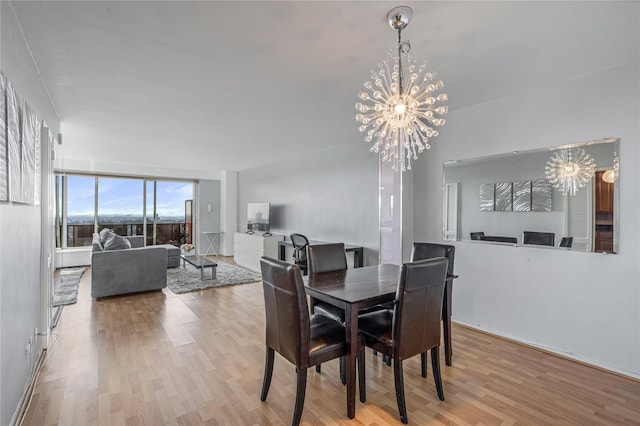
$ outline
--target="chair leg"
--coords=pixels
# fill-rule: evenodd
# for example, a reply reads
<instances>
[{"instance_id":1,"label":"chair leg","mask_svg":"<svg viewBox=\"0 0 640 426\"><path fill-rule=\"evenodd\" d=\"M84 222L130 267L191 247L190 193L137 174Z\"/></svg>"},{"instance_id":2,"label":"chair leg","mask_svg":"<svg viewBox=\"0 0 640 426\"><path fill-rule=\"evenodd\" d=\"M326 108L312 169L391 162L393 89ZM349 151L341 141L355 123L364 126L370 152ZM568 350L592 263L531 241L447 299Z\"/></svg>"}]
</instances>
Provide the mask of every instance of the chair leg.
<instances>
[{"instance_id":1,"label":"chair leg","mask_svg":"<svg viewBox=\"0 0 640 426\"><path fill-rule=\"evenodd\" d=\"M391 358L389 356L383 355L382 358L383 358L383 362L388 366L391 366Z\"/></svg>"},{"instance_id":2,"label":"chair leg","mask_svg":"<svg viewBox=\"0 0 640 426\"><path fill-rule=\"evenodd\" d=\"M272 376L274 361L274 349L267 347L265 362L265 368L264 373L262 390L260 400L265 401L267 397L270 386Z\"/></svg>"},{"instance_id":3,"label":"chair leg","mask_svg":"<svg viewBox=\"0 0 640 426\"><path fill-rule=\"evenodd\" d=\"M346 385L346 370L345 366L346 364L346 360L344 356L339 358L340 376L341 381L343 385Z\"/></svg>"},{"instance_id":4,"label":"chair leg","mask_svg":"<svg viewBox=\"0 0 640 426\"><path fill-rule=\"evenodd\" d=\"M402 423L407 424L408 422L406 406L404 391L403 372L402 361L394 357L394 376L395 386L397 401L400 417Z\"/></svg>"},{"instance_id":5,"label":"chair leg","mask_svg":"<svg viewBox=\"0 0 640 426\"><path fill-rule=\"evenodd\" d=\"M421 353L421 373L423 378L426 378L427 376L427 354L428 353L425 352Z\"/></svg>"},{"instance_id":6,"label":"chair leg","mask_svg":"<svg viewBox=\"0 0 640 426\"><path fill-rule=\"evenodd\" d=\"M317 364L315 367L315 369L317 373L321 373L321 364Z\"/></svg>"},{"instance_id":7,"label":"chair leg","mask_svg":"<svg viewBox=\"0 0 640 426\"><path fill-rule=\"evenodd\" d=\"M307 376L307 368L297 368L297 385L295 405L293 417L292 422L292 426L298 426L300 422L301 416L303 409L306 390Z\"/></svg>"},{"instance_id":8,"label":"chair leg","mask_svg":"<svg viewBox=\"0 0 640 426\"><path fill-rule=\"evenodd\" d=\"M361 402L366 402L366 383L365 370L366 372L365 363L365 347L363 343L359 342L358 347L357 359L358 367L359 394Z\"/></svg>"},{"instance_id":9,"label":"chair leg","mask_svg":"<svg viewBox=\"0 0 640 426\"><path fill-rule=\"evenodd\" d=\"M432 347L431 352L432 367L434 378L435 384L438 396L441 401L445 400L442 382L440 369L439 354L439 347L437 346L433 348Z\"/></svg>"}]
</instances>

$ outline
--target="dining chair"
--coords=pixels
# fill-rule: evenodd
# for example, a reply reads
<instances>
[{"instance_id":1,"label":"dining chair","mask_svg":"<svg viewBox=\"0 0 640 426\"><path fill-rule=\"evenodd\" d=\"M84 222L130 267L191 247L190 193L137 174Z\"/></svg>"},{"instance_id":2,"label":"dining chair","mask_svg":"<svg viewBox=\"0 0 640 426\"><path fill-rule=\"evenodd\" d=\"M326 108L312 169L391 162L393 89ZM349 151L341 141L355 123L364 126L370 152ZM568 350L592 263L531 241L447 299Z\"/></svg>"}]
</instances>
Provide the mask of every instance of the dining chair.
<instances>
[{"instance_id":1,"label":"dining chair","mask_svg":"<svg viewBox=\"0 0 640 426\"><path fill-rule=\"evenodd\" d=\"M560 242L559 247L571 248L572 247L573 237L563 237Z\"/></svg>"},{"instance_id":2,"label":"dining chair","mask_svg":"<svg viewBox=\"0 0 640 426\"><path fill-rule=\"evenodd\" d=\"M439 257L444 257L448 259L447 275L454 275L455 247L456 246L444 244L423 242L414 242L411 254L411 262Z\"/></svg>"},{"instance_id":3,"label":"dining chair","mask_svg":"<svg viewBox=\"0 0 640 426\"><path fill-rule=\"evenodd\" d=\"M289 236L293 246L293 255L294 263L298 265L305 276L308 270L307 251L307 247L309 244L307 237L301 234L293 233Z\"/></svg>"},{"instance_id":4,"label":"dining chair","mask_svg":"<svg viewBox=\"0 0 640 426\"><path fill-rule=\"evenodd\" d=\"M430 349L434 379L438 397L441 401L445 400L440 370L439 351L441 336L440 325L448 260L442 257L418 261L402 265L396 295L396 301L393 310L383 310L360 315L358 319L358 369L360 397L361 402L366 402L366 372L364 347L367 346L393 359L394 381L398 407L401 420L405 425L408 421L404 389L403 361L416 355L424 354ZM426 377L426 370L422 370L422 376Z\"/></svg>"},{"instance_id":5,"label":"dining chair","mask_svg":"<svg viewBox=\"0 0 640 426\"><path fill-rule=\"evenodd\" d=\"M542 245L550 246L554 246L555 234L550 232L527 231L523 231L523 244Z\"/></svg>"},{"instance_id":6,"label":"dining chair","mask_svg":"<svg viewBox=\"0 0 640 426\"><path fill-rule=\"evenodd\" d=\"M343 357L346 353L345 330L343 325L325 316L309 314L302 276L299 266L266 257L261 257L261 267L265 305L266 325L265 341L266 347L266 354L264 376L260 400L265 401L269 391L273 370L275 351L296 366L297 382L295 406L291 425L299 425L304 404L308 368L336 358Z\"/></svg>"},{"instance_id":7,"label":"dining chair","mask_svg":"<svg viewBox=\"0 0 640 426\"><path fill-rule=\"evenodd\" d=\"M481 240L485 235L485 233L483 232L471 232L470 235L470 239L473 240Z\"/></svg>"},{"instance_id":8,"label":"dining chair","mask_svg":"<svg viewBox=\"0 0 640 426\"><path fill-rule=\"evenodd\" d=\"M345 251L343 243L333 243L331 244L309 245L307 250L309 275L313 275L319 273L342 271L347 269L347 263ZM344 310L324 302L316 300L315 298L310 298L310 313L324 316L344 324L345 318L345 314ZM346 385L345 364L345 359L340 359L340 375L342 383ZM321 364L316 365L316 372L321 372Z\"/></svg>"},{"instance_id":9,"label":"dining chair","mask_svg":"<svg viewBox=\"0 0 640 426\"><path fill-rule=\"evenodd\" d=\"M333 244L308 245L308 268L310 276L320 273L342 271L347 269L347 263L344 245L343 243L331 243ZM343 323L345 320L345 315L344 310L324 302L310 298L310 305L311 313L323 315Z\"/></svg>"},{"instance_id":10,"label":"dining chair","mask_svg":"<svg viewBox=\"0 0 640 426\"><path fill-rule=\"evenodd\" d=\"M454 275L455 250L455 246L446 244L423 242L414 242L411 255L411 262L439 257L444 257L448 259L447 275ZM445 321L444 334L445 348L449 347L449 357L452 352L451 345L451 336L450 323L448 328ZM446 304L447 301L451 302L451 298L447 298L443 303L443 321L445 315L450 315L452 307L450 304ZM422 368L423 374L426 374L426 352L422 357ZM450 364L450 360L447 360L447 364Z\"/></svg>"}]
</instances>

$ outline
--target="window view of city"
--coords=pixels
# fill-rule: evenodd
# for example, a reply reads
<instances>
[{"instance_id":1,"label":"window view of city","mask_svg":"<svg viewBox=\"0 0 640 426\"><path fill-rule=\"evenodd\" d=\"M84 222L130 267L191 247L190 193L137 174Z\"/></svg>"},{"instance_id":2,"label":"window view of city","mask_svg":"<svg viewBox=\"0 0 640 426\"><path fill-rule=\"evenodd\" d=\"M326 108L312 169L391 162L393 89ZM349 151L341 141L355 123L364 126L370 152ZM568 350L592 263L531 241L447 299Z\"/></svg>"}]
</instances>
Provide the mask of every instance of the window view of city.
<instances>
[{"instance_id":1,"label":"window view of city","mask_svg":"<svg viewBox=\"0 0 640 426\"><path fill-rule=\"evenodd\" d=\"M191 242L191 211L186 218L185 211L188 201L190 209L193 198L193 182L173 182L136 179L68 175L70 176L57 176L56 183L57 206L56 210L57 246L75 247L91 245L93 233L105 228L113 229L117 234L124 236L145 235L143 218L145 205L147 226L146 239L147 245L160 244L170 244L179 245L186 242ZM66 230L62 229L64 212L66 212ZM146 203L144 190L146 182ZM66 242L61 240L66 234Z\"/></svg>"}]
</instances>

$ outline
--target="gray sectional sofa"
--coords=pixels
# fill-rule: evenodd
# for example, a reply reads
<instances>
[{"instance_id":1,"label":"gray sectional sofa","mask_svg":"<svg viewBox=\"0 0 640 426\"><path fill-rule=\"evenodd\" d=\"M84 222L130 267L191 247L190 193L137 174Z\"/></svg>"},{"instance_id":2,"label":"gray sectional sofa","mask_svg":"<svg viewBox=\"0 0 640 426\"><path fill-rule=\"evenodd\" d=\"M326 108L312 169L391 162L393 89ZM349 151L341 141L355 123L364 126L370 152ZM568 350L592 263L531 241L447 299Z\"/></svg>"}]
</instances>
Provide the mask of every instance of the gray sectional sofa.
<instances>
[{"instance_id":1,"label":"gray sectional sofa","mask_svg":"<svg viewBox=\"0 0 640 426\"><path fill-rule=\"evenodd\" d=\"M96 299L110 296L161 289L166 287L168 259L170 255L175 255L175 251L163 246L144 246L144 236L121 237L117 236L116 243L111 244L98 234L94 234L93 238L91 268L91 296ZM170 246L177 251L176 259L171 262L179 261L179 249Z\"/></svg>"}]
</instances>

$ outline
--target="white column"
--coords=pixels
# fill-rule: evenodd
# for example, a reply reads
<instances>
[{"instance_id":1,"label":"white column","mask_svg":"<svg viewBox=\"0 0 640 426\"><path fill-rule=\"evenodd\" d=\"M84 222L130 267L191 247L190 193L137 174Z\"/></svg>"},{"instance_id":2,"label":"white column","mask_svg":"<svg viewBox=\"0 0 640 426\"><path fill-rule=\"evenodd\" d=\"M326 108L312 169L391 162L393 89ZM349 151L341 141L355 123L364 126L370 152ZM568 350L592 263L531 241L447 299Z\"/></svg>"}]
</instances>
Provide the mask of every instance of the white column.
<instances>
[{"instance_id":1,"label":"white column","mask_svg":"<svg viewBox=\"0 0 640 426\"><path fill-rule=\"evenodd\" d=\"M379 259L380 263L387 263L399 265L410 260L410 255L413 243L413 171L402 172L392 170L390 163L379 161L379 212L380 244Z\"/></svg>"},{"instance_id":2,"label":"white column","mask_svg":"<svg viewBox=\"0 0 640 426\"><path fill-rule=\"evenodd\" d=\"M220 215L221 231L225 233L220 237L220 250L222 255L229 256L233 255L234 234L237 230L238 191L238 173L231 171L225 171L221 173L221 208Z\"/></svg>"}]
</instances>

